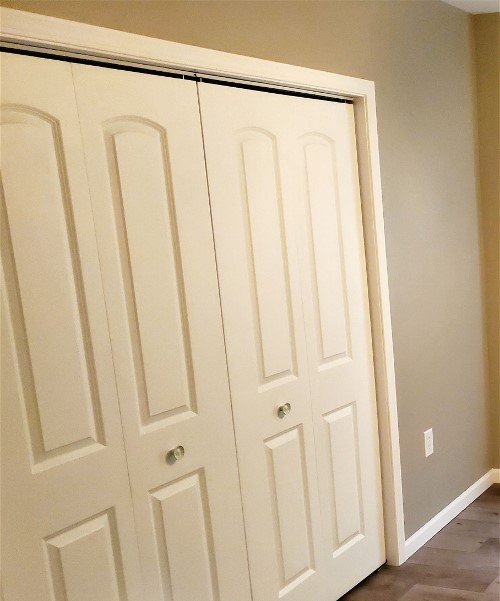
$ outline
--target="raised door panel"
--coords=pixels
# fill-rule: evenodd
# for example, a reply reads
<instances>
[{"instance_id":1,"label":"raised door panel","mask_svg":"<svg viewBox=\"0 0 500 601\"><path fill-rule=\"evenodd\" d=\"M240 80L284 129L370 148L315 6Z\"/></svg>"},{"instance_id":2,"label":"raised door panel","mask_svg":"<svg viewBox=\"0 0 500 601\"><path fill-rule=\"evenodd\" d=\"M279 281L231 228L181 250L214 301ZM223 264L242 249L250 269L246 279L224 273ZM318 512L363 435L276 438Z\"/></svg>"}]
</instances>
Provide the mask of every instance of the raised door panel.
<instances>
[{"instance_id":1,"label":"raised door panel","mask_svg":"<svg viewBox=\"0 0 500 601\"><path fill-rule=\"evenodd\" d=\"M134 118L120 119L104 126L107 160L114 199L115 232L121 242L120 263L127 314L127 325L134 368L137 402L140 412L141 427L147 427L170 417L194 410L196 405L181 256L179 252L179 239L172 190L167 189L171 180L168 157L166 153L166 133L164 129Z\"/></svg>"},{"instance_id":2,"label":"raised door panel","mask_svg":"<svg viewBox=\"0 0 500 601\"><path fill-rule=\"evenodd\" d=\"M164 595L168 593L177 601L190 601L194 599L206 599L206 601L214 601L219 598L217 576L209 509L206 502L206 484L204 470L187 475L156 490L151 493L151 502L155 520L156 539L162 570L162 581ZM190 578L185 577L186 565L189 565Z\"/></svg>"},{"instance_id":3,"label":"raised door panel","mask_svg":"<svg viewBox=\"0 0 500 601\"><path fill-rule=\"evenodd\" d=\"M296 208L292 201L295 193L290 185L287 158L287 131L289 127L288 104L282 97L200 83L200 99L227 351L253 593L255 601L323 599L319 513L307 363L295 233ZM291 412L280 411L280 407L290 404Z\"/></svg>"},{"instance_id":4,"label":"raised door panel","mask_svg":"<svg viewBox=\"0 0 500 601\"><path fill-rule=\"evenodd\" d=\"M305 459L302 428L298 427L278 435L266 441L268 459L269 481L271 485L272 506L276 524L280 527L275 528L276 547L281 583L280 595L285 596L287 591L295 588L314 573L315 562L313 553L311 515L306 477Z\"/></svg>"},{"instance_id":5,"label":"raised door panel","mask_svg":"<svg viewBox=\"0 0 500 601\"><path fill-rule=\"evenodd\" d=\"M331 543L334 555L342 554L344 545L353 544L357 538L364 536L363 515L363 505L361 495L360 470L357 435L356 405L352 404L336 410L324 417L328 431L327 436L329 440L331 466L330 464L331 488L329 497L333 502L331 514L332 532Z\"/></svg>"},{"instance_id":6,"label":"raised door panel","mask_svg":"<svg viewBox=\"0 0 500 601\"><path fill-rule=\"evenodd\" d=\"M1 190L2 326L2 513L3 581L5 601L60 601L90 601L99 597L75 584L89 578L93 570L90 558L75 566L76 559L92 548L96 554L108 553L110 547L96 534L53 555L49 541L69 541L98 515L113 515L113 526L109 529L115 557L121 560L102 567L100 582L115 582L116 600L137 600L141 598L141 578L128 477L97 252L70 67L65 63L5 54L2 58L2 183ZM63 592L60 582L65 569L68 582ZM58 569L58 584L53 580Z\"/></svg>"},{"instance_id":7,"label":"raised door panel","mask_svg":"<svg viewBox=\"0 0 500 601\"><path fill-rule=\"evenodd\" d=\"M4 109L2 117L2 178L4 198L2 216L8 226L6 244L15 263L16 293L22 309L22 328L25 333L25 352L29 357L29 379L32 383L29 412L38 418L30 420L30 446L34 464L40 469L52 457L66 455L77 448L99 445L103 439L97 383L95 379L95 360L89 338L88 314L84 299L80 261L74 232L75 224L66 188L60 127L49 116L29 112L24 107ZM24 163L31 166L29 178L18 167Z\"/></svg>"},{"instance_id":8,"label":"raised door panel","mask_svg":"<svg viewBox=\"0 0 500 601\"><path fill-rule=\"evenodd\" d=\"M329 590L333 598L339 597L382 564L384 560L383 527L376 404L360 198L359 192L353 112L350 105L316 101L304 104L294 114L302 132L292 145L297 166L295 183L299 194L300 218L300 251L304 313L306 326L321 498L330 571L343 576L330 579Z\"/></svg>"},{"instance_id":9,"label":"raised door panel","mask_svg":"<svg viewBox=\"0 0 500 601\"><path fill-rule=\"evenodd\" d=\"M334 170L334 146L329 139L311 137L304 145L304 154L308 193L309 227L312 254L314 303L318 345L318 366L323 365L329 366L333 361L350 357L350 334L346 300L345 269L339 219L338 195Z\"/></svg>"},{"instance_id":10,"label":"raised door panel","mask_svg":"<svg viewBox=\"0 0 500 601\"><path fill-rule=\"evenodd\" d=\"M249 600L250 591L227 374L196 86L195 82L74 65L75 88L80 112L116 372L147 597L143 601L218 601ZM181 445L185 450L184 458L174 461L168 452Z\"/></svg>"},{"instance_id":11,"label":"raised door panel","mask_svg":"<svg viewBox=\"0 0 500 601\"><path fill-rule=\"evenodd\" d=\"M126 597L124 577L116 531L115 515L111 510L88 519L81 523L45 539L45 549L51 575L52 590L56 601L120 601Z\"/></svg>"},{"instance_id":12,"label":"raised door panel","mask_svg":"<svg viewBox=\"0 0 500 601\"><path fill-rule=\"evenodd\" d=\"M286 260L286 240L283 228L283 209L279 186L276 141L268 133L246 131L241 140L243 183L246 189L247 233L250 250L248 259L253 273L252 285L254 297L254 305L261 386L284 378L295 377L295 365L296 361L293 340L294 334L290 311L290 286Z\"/></svg>"}]
</instances>

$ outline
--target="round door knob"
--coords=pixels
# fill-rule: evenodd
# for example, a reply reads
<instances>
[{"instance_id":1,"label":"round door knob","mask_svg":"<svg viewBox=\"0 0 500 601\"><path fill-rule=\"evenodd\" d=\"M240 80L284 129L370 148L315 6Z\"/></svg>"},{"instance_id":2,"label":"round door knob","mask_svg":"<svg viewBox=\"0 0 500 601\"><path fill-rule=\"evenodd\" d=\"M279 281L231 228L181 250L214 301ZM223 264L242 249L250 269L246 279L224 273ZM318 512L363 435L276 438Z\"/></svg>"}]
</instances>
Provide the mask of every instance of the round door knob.
<instances>
[{"instance_id":1,"label":"round door knob","mask_svg":"<svg viewBox=\"0 0 500 601\"><path fill-rule=\"evenodd\" d=\"M291 412L291 404L289 403L285 403L278 408L278 416L279 418L283 418Z\"/></svg>"},{"instance_id":2,"label":"round door knob","mask_svg":"<svg viewBox=\"0 0 500 601\"><path fill-rule=\"evenodd\" d=\"M177 447L173 449L168 452L166 458L167 462L171 464L183 458L185 453L185 450L183 446L177 446Z\"/></svg>"}]
</instances>

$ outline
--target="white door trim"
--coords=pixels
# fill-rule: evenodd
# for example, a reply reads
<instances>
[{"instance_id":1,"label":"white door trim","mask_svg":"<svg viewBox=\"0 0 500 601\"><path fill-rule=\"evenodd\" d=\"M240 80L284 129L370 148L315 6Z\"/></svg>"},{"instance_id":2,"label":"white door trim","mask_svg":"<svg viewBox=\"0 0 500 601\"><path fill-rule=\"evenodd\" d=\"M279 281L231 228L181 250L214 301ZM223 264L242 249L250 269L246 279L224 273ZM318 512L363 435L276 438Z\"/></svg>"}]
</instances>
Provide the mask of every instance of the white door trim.
<instances>
[{"instance_id":1,"label":"white door trim","mask_svg":"<svg viewBox=\"0 0 500 601\"><path fill-rule=\"evenodd\" d=\"M3 41L32 46L34 50L42 48L81 55L83 59L90 56L113 60L125 60L153 67L174 68L263 82L273 85L307 88L350 97L354 102L363 217L375 367L383 488L386 550L388 563L398 566L406 560L398 420L390 308L385 243L374 84L370 81L306 68L211 50L11 9L1 9L1 36Z\"/></svg>"}]
</instances>

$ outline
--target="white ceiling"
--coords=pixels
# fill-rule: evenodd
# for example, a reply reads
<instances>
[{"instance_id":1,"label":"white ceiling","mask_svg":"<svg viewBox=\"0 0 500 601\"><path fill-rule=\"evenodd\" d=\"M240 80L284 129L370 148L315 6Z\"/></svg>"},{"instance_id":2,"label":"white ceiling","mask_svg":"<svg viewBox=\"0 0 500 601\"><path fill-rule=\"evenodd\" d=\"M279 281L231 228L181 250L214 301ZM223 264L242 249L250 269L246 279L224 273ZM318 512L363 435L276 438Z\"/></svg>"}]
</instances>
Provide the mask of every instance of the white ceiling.
<instances>
[{"instance_id":1,"label":"white ceiling","mask_svg":"<svg viewBox=\"0 0 500 601\"><path fill-rule=\"evenodd\" d=\"M491 13L500 11L500 0L443 0L443 1L460 9L473 14L484 13Z\"/></svg>"}]
</instances>

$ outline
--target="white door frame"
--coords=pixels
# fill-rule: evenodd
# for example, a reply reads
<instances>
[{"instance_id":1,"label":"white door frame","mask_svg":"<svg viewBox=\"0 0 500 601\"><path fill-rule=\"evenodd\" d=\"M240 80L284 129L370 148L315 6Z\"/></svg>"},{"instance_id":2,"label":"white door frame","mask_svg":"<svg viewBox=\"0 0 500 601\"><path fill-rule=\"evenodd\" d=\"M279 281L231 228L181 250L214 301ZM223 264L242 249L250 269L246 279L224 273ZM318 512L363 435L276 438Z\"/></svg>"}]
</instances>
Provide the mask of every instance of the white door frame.
<instances>
[{"instance_id":1,"label":"white door frame","mask_svg":"<svg viewBox=\"0 0 500 601\"><path fill-rule=\"evenodd\" d=\"M345 96L354 101L362 207L374 356L383 489L385 538L388 564L399 565L406 560L399 438L392 333L384 230L374 82L316 70L201 48L17 10L1 8L1 41L32 47L34 51L44 49L53 53L112 61L126 61L153 69L167 68L260 82L269 85L292 87Z\"/></svg>"}]
</instances>

